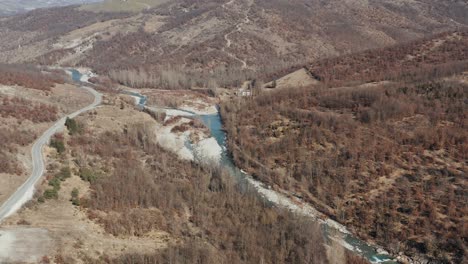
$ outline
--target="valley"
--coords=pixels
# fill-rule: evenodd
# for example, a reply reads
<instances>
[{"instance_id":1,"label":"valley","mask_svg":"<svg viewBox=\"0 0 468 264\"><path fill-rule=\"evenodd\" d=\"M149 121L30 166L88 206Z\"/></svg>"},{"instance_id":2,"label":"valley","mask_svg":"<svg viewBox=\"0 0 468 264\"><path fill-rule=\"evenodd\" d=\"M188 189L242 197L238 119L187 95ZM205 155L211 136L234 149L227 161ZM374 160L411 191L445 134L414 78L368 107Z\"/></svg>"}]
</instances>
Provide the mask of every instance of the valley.
<instances>
[{"instance_id":1,"label":"valley","mask_svg":"<svg viewBox=\"0 0 468 264\"><path fill-rule=\"evenodd\" d=\"M0 263L328 263L332 264L397 263L464 263L468 251L466 227L467 216L466 133L468 63L467 5L464 1L404 0L399 1L211 0L190 1L186 0L109 0L97 3L40 9L0 18L0 162Z\"/></svg>"}]
</instances>

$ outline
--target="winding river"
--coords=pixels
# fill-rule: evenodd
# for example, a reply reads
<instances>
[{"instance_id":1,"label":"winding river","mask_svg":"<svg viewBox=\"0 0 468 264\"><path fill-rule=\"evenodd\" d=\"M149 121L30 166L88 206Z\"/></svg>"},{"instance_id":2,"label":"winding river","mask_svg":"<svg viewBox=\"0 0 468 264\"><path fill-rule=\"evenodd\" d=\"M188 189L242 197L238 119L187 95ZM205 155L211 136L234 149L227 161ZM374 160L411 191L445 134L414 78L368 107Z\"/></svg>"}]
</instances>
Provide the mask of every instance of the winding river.
<instances>
[{"instance_id":1,"label":"winding river","mask_svg":"<svg viewBox=\"0 0 468 264\"><path fill-rule=\"evenodd\" d=\"M221 118L219 114L209 115L197 115L192 112L180 109L175 109L191 115L201 120L210 130L211 136L215 138L218 143L223 149L220 163L224 168L228 170L233 177L242 184L245 184L249 188L256 190L260 196L273 204L278 204L278 201L269 199L262 190L272 193L273 191L254 180L235 165L227 150L226 134L223 127ZM324 220L314 217L321 225L326 240L336 240L348 249L364 257L373 263L383 263L390 264L397 263L390 255L381 253L373 246L358 238L349 232L343 227L331 219ZM123 92L139 98L138 103L138 108L145 108L147 100L146 96L140 94L135 92ZM80 81L81 75L78 71L72 69L72 76L74 81Z\"/></svg>"},{"instance_id":2,"label":"winding river","mask_svg":"<svg viewBox=\"0 0 468 264\"><path fill-rule=\"evenodd\" d=\"M357 238L350 233L341 229L336 229L336 225L331 224L330 222L320 221L324 232L325 237L329 240L333 239L335 237L342 237L345 247L363 256L373 263L397 263L392 261L392 257L386 254L379 254L376 249L363 241ZM205 125L209 127L212 136L216 139L218 143L223 149L221 164L230 171L231 175L238 179L245 181L246 177L250 177L237 167L235 165L227 150L226 138L226 134L223 129L221 118L219 114L214 115L200 116L199 117ZM253 182L251 180L247 182ZM332 234L334 234L332 238Z\"/></svg>"}]
</instances>

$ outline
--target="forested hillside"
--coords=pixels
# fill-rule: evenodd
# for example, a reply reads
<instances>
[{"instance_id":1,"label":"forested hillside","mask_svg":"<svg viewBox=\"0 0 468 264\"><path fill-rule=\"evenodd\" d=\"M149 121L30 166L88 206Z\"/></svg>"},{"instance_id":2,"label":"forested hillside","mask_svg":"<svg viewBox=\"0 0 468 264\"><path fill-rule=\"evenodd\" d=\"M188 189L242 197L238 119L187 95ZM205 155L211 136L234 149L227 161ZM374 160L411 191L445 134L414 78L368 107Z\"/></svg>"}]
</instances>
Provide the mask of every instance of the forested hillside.
<instances>
[{"instance_id":1,"label":"forested hillside","mask_svg":"<svg viewBox=\"0 0 468 264\"><path fill-rule=\"evenodd\" d=\"M182 161L153 142L152 132L146 131L142 125L130 128L127 133L105 133L97 137L92 136L92 131L73 137L70 143L72 149L80 159L80 174L82 179L90 181L91 197L81 200L81 204L88 210L89 217L102 224L106 231L116 236L143 236L155 230L166 232L179 241L175 244L168 245L168 249L142 256L137 254L123 255L111 263L173 263L262 263L328 263L320 229L312 222L266 206L252 193L241 192L232 181L231 176L217 169L206 169L190 163ZM92 161L84 157L99 157Z\"/></svg>"},{"instance_id":2,"label":"forested hillside","mask_svg":"<svg viewBox=\"0 0 468 264\"><path fill-rule=\"evenodd\" d=\"M468 61L468 31L451 31L400 45L343 56L322 60L314 63L308 67L309 70L314 77L328 85L335 86L349 84L372 82L378 81L423 78L434 78L460 72L466 69Z\"/></svg>"},{"instance_id":3,"label":"forested hillside","mask_svg":"<svg viewBox=\"0 0 468 264\"><path fill-rule=\"evenodd\" d=\"M87 103L90 99L89 95L83 92L77 87L67 83L67 77L63 71L18 64L13 65L5 64L0 64L0 190L0 203L4 202L23 182L30 173L30 160L31 146L35 139L39 137L52 122L56 121L63 115L70 112Z\"/></svg>"},{"instance_id":4,"label":"forested hillside","mask_svg":"<svg viewBox=\"0 0 468 264\"><path fill-rule=\"evenodd\" d=\"M316 63L310 69L327 84L303 88L264 91L250 100L227 102L222 106L222 113L229 136L229 145L236 163L262 181L272 186L303 198L327 214L353 229L361 237L376 241L396 253L401 251L413 256L420 254L442 261L462 263L466 256L466 218L468 214L466 201L467 177L466 171L467 139L467 103L468 91L466 71L467 67L466 33L449 33L432 39ZM352 86L352 82L379 81L383 82ZM346 87L335 87L343 84L350 85Z\"/></svg>"},{"instance_id":5,"label":"forested hillside","mask_svg":"<svg viewBox=\"0 0 468 264\"><path fill-rule=\"evenodd\" d=\"M408 1L369 1L353 0L349 1L261 0L208 0L198 1L178 0L174 1L151 1L151 5L140 12L118 13L112 8L98 12L89 8L67 7L33 11L24 15L0 19L0 34L5 37L0 40L0 62L18 62L31 61L42 64L85 65L124 84L137 87L188 88L195 86L239 86L245 79L260 78L292 66L305 64L322 58L382 47L424 37L434 33L467 27L466 14L468 7L465 1L440 1L430 0Z\"/></svg>"},{"instance_id":6,"label":"forested hillside","mask_svg":"<svg viewBox=\"0 0 468 264\"><path fill-rule=\"evenodd\" d=\"M468 122L468 2L462 0L111 0L99 4L39 9L13 16L0 16L0 202L4 202L26 181L39 154L30 152L35 139L63 117L95 101L101 105L65 121L65 125L42 149L45 168L27 205L0 222L0 262L85 263L195 263L258 264L268 263L367 264L359 255L375 260L391 257L409 263L465 263L468 256L468 178L467 173ZM248 173L239 182L218 166L231 168L224 151L228 151L238 168ZM203 120L219 110L224 124ZM82 75L76 83L62 71L57 68ZM228 147L217 141L223 139L226 130ZM214 123L217 130L208 131Z\"/></svg>"}]
</instances>

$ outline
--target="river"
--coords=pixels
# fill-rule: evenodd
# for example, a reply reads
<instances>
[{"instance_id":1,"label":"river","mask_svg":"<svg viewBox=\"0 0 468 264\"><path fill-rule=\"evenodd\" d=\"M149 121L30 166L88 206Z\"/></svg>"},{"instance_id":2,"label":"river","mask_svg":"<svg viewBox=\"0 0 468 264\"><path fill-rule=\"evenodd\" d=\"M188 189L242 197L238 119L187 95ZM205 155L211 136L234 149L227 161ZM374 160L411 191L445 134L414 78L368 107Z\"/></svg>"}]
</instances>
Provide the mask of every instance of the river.
<instances>
[{"instance_id":1,"label":"river","mask_svg":"<svg viewBox=\"0 0 468 264\"><path fill-rule=\"evenodd\" d=\"M192 112L180 109L175 109L192 115L196 118L200 119L209 129L212 137L214 137L223 150L221 157L221 166L228 170L230 173L237 181L251 189L256 190L261 197L267 200L275 205L275 201L270 200L258 190L258 184L255 188L251 182L255 182L252 178L237 167L235 165L227 150L226 132L223 129L222 121L219 114L209 115L197 115ZM373 263L381 263L390 264L397 263L390 255L378 253L378 250L373 246L358 238L349 232L337 226L337 223L331 220L325 221L317 219L320 223L326 240L342 240L342 245L359 255L364 257ZM147 97L135 92L123 92L125 93L139 98L138 103L138 107L142 109L146 106ZM73 80L80 82L81 74L76 70L71 70ZM274 192L273 190L269 190L269 188L263 186L261 187L269 192Z\"/></svg>"}]
</instances>

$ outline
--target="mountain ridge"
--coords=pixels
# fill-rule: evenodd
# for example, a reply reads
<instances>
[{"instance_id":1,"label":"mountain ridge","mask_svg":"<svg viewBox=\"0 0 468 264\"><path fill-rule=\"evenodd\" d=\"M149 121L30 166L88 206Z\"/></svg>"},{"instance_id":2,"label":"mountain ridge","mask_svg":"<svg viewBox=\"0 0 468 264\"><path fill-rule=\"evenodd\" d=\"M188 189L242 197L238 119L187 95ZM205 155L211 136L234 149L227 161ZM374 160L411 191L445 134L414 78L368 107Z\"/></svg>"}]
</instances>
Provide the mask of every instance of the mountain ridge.
<instances>
[{"instance_id":1,"label":"mountain ridge","mask_svg":"<svg viewBox=\"0 0 468 264\"><path fill-rule=\"evenodd\" d=\"M430 0L412 1L322 1L246 0L232 1L206 0L194 2L186 0L160 3L153 8L135 13L96 13L74 8L60 8L53 11L41 10L17 17L0 20L0 32L7 37L0 44L0 62L31 62L72 66L81 65L91 67L101 74L114 73L114 79L123 82L117 75L142 72L159 75L168 70L176 71L186 76L180 78L200 80L198 85L207 86L202 80L212 79L220 86L236 86L244 80L299 64L305 64L322 58L382 47L424 37L435 33L467 27L468 21L461 13L468 10L467 4L462 1L443 2ZM59 18L66 14L69 24L78 26L64 28L58 25L55 17ZM48 11L47 19L33 24L27 22L41 16ZM55 31L47 28L36 29L40 23L55 25ZM148 86L165 86L161 83L147 81ZM195 85L191 83L183 86Z\"/></svg>"}]
</instances>

